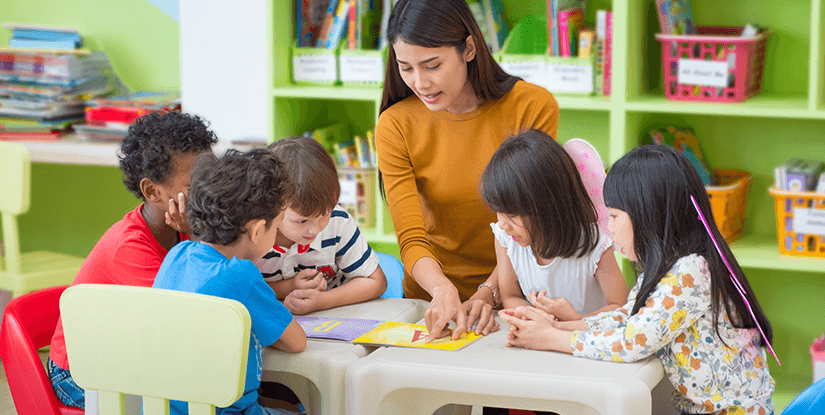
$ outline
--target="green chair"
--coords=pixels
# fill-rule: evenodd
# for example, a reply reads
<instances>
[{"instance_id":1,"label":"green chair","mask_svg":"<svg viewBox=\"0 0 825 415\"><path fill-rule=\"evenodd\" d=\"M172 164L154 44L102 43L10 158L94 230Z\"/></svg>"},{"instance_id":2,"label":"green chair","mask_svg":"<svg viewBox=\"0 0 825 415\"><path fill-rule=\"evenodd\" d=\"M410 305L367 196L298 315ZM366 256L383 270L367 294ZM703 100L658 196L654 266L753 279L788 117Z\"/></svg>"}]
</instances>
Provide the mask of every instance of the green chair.
<instances>
[{"instance_id":1,"label":"green chair","mask_svg":"<svg viewBox=\"0 0 825 415\"><path fill-rule=\"evenodd\" d=\"M0 215L2 219L2 245L0 245L0 290L10 290L13 297L45 288L70 284L74 278L83 262L82 258L49 252L40 251L21 254L20 249L17 222L17 216L27 212L30 205L31 163L28 150L21 144L0 141Z\"/></svg>"},{"instance_id":2,"label":"green chair","mask_svg":"<svg viewBox=\"0 0 825 415\"><path fill-rule=\"evenodd\" d=\"M169 414L169 400L186 401L191 415L215 414L215 407L227 407L239 399L244 391L251 325L250 315L244 306L237 301L212 296L152 288L93 284L80 284L67 289L61 297L60 306L70 370L76 383L85 389L99 391L99 414L123 414L125 410L125 394L143 396L143 414Z\"/></svg>"}]
</instances>

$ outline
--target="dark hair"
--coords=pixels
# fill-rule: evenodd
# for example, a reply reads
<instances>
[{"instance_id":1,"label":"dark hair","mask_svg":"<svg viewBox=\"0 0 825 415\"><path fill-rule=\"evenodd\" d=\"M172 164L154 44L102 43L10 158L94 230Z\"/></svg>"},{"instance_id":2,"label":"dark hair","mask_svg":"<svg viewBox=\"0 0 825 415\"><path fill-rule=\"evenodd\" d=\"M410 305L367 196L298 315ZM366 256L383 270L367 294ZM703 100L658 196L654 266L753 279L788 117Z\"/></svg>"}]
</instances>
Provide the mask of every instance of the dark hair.
<instances>
[{"instance_id":1,"label":"dark hair","mask_svg":"<svg viewBox=\"0 0 825 415\"><path fill-rule=\"evenodd\" d=\"M340 195L340 186L334 161L324 147L313 138L300 136L295 136L279 140L269 145L267 149L284 162L289 175L295 189L294 195L290 199L288 204L290 208L303 216L313 217L329 213L336 205Z\"/></svg>"},{"instance_id":2,"label":"dark hair","mask_svg":"<svg viewBox=\"0 0 825 415\"><path fill-rule=\"evenodd\" d=\"M273 154L263 149L254 149L247 153L230 150L222 157L218 158L211 153L204 153L197 158L192 172L190 189L186 204L189 224L194 235L201 241L228 246L234 244L245 231L245 227L250 221L262 219L267 221L267 226L271 225L270 221L279 215L292 191L285 165Z\"/></svg>"},{"instance_id":3,"label":"dark hair","mask_svg":"<svg viewBox=\"0 0 825 415\"><path fill-rule=\"evenodd\" d=\"M176 111L154 112L141 117L129 127L128 133L122 142L119 157L119 165L124 175L123 181L129 191L133 192L138 198L144 198L139 184L143 178L148 178L156 183L165 183L173 172L175 159L184 153L200 153L209 149L218 139L200 117Z\"/></svg>"},{"instance_id":4,"label":"dark hair","mask_svg":"<svg viewBox=\"0 0 825 415\"><path fill-rule=\"evenodd\" d=\"M532 242L531 247L536 256L545 258L582 256L593 251L598 243L596 211L588 195L574 162L562 146L546 133L534 129L510 137L496 150L481 177L481 196L487 206L495 212L522 217Z\"/></svg>"},{"instance_id":5,"label":"dark hair","mask_svg":"<svg viewBox=\"0 0 825 415\"><path fill-rule=\"evenodd\" d=\"M396 103L414 94L400 76L393 44L400 40L412 45L430 48L452 46L461 54L465 50L467 37L472 35L477 50L475 58L468 63L468 77L476 95L481 101L495 100L507 93L520 78L507 74L493 58L476 21L465 0L400 0L393 8L389 18L387 34L389 46L382 100L379 114Z\"/></svg>"},{"instance_id":6,"label":"dark hair","mask_svg":"<svg viewBox=\"0 0 825 415\"><path fill-rule=\"evenodd\" d=\"M756 328L754 321L736 288L722 259L717 252L690 199L691 194L695 198L732 269L745 291L754 313L768 340L772 340L771 325L758 302L743 272L715 223L706 190L697 171L682 153L666 145L646 145L632 150L616 162L609 171L604 186L604 198L607 206L625 212L631 221L633 232L633 248L644 276L631 314L635 314L643 306L659 282L680 258L693 254L701 255L707 262L711 276L711 307L716 332L718 337L718 318L723 307L733 325L739 328Z\"/></svg>"}]
</instances>

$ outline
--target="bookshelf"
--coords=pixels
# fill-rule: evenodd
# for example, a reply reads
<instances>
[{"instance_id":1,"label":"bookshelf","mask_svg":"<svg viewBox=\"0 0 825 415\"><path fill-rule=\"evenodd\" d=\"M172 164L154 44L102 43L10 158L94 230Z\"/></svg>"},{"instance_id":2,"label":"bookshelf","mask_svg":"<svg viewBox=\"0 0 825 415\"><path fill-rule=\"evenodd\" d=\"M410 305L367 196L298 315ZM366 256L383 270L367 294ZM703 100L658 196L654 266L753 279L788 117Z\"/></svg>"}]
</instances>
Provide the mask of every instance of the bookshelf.
<instances>
[{"instance_id":1,"label":"bookshelf","mask_svg":"<svg viewBox=\"0 0 825 415\"><path fill-rule=\"evenodd\" d=\"M654 37L659 28L653 0L590 0L587 4L587 26L593 26L596 8L612 8L614 13L612 97L556 96L560 109L559 142L578 137L591 142L609 164L640 143L643 136L656 122L693 126L703 145L703 150L715 167L745 170L753 174L743 236L731 246L773 323L776 349L783 364L781 368L771 361L771 372L777 382L777 413L811 382L811 361L808 347L825 329L825 313L821 313L821 300L825 294L825 259L781 256L777 249L774 202L767 190L773 180L773 167L792 157L825 157L825 31L825 0L788 0L781 2L719 2L715 0L690 0L696 22L701 25L742 26L751 22L770 28L762 92L743 103L733 104L670 101L663 97L661 47ZM348 119L355 129L372 129L377 121L381 89L329 87L295 87L290 83L291 59L289 51L294 17L292 1L269 1L270 83L270 140L298 133L324 122ZM399 252L386 208L379 197L377 227L364 231L369 241L385 252ZM505 17L510 28L526 15L546 13L546 0L505 0Z\"/></svg>"}]
</instances>

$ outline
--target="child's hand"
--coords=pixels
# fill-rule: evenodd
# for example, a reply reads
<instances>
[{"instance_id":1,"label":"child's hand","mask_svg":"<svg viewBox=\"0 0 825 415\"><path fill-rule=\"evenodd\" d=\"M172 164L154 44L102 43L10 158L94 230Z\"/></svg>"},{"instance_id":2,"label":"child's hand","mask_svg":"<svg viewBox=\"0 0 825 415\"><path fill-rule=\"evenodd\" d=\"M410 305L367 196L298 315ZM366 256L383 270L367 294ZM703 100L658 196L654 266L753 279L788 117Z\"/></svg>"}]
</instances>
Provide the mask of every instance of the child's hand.
<instances>
[{"instance_id":1,"label":"child's hand","mask_svg":"<svg viewBox=\"0 0 825 415\"><path fill-rule=\"evenodd\" d=\"M553 331L558 331L555 327L556 321L555 317L539 309L532 307L517 307L519 308L502 310L498 313L501 318L510 325L509 330L507 347L521 347L533 350L555 350L549 346Z\"/></svg>"},{"instance_id":2,"label":"child's hand","mask_svg":"<svg viewBox=\"0 0 825 415\"><path fill-rule=\"evenodd\" d=\"M568 300L564 298L557 298L551 299L546 296L546 291L543 290L537 293L534 289L529 296L529 300L532 305L548 314L555 316L559 321L580 320L583 316L576 311Z\"/></svg>"},{"instance_id":3,"label":"child's hand","mask_svg":"<svg viewBox=\"0 0 825 415\"><path fill-rule=\"evenodd\" d=\"M183 192L178 193L178 200L170 199L168 203L168 210L165 214L165 221L167 225L179 232L187 234L190 234L190 229L188 223L187 216L185 212L185 202L186 198Z\"/></svg>"},{"instance_id":4,"label":"child's hand","mask_svg":"<svg viewBox=\"0 0 825 415\"><path fill-rule=\"evenodd\" d=\"M323 275L319 270L309 268L301 271L294 276L295 288L299 290L311 289L319 291L326 291L327 287L326 280Z\"/></svg>"},{"instance_id":5,"label":"child's hand","mask_svg":"<svg viewBox=\"0 0 825 415\"><path fill-rule=\"evenodd\" d=\"M318 310L319 299L321 295L321 291L314 289L296 289L289 293L284 300L284 305L295 315L303 315Z\"/></svg>"}]
</instances>

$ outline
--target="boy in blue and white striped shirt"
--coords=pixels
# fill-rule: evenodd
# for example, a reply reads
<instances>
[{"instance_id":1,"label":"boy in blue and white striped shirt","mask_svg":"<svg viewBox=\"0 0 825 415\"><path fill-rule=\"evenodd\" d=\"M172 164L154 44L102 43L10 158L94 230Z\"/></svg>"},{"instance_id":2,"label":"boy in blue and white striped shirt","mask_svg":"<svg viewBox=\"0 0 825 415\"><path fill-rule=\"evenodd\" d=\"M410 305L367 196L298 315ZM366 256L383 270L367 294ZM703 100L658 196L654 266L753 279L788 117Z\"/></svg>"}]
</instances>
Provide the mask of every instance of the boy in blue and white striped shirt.
<instances>
[{"instance_id":1,"label":"boy in blue and white striped shirt","mask_svg":"<svg viewBox=\"0 0 825 415\"><path fill-rule=\"evenodd\" d=\"M359 230L354 219L336 203L341 192L334 161L319 142L310 137L291 137L274 142L267 149L284 161L295 189L295 195L288 201L283 222L279 227L275 245L257 264L265 279L292 313L298 315L339 306L363 302L380 297L386 289L386 279L378 263L378 259Z\"/></svg>"}]
</instances>

